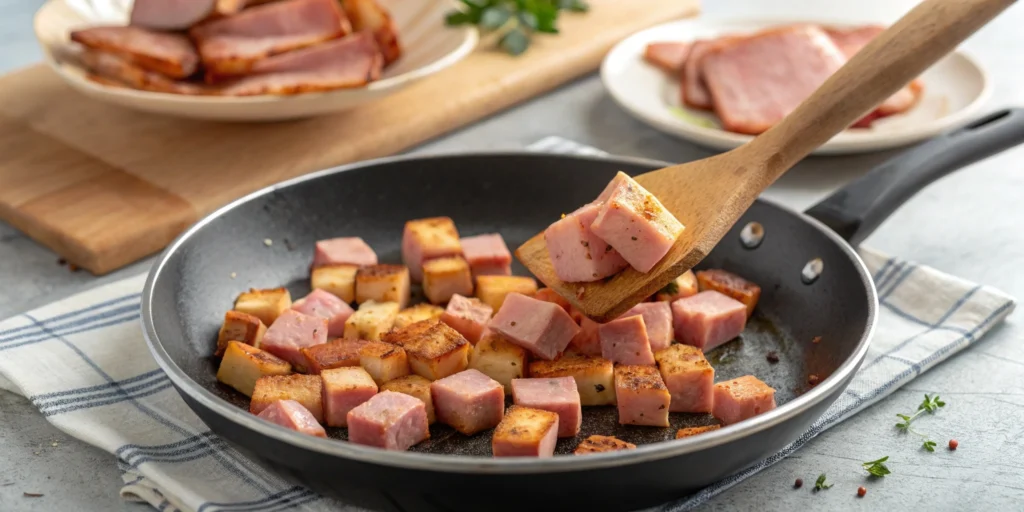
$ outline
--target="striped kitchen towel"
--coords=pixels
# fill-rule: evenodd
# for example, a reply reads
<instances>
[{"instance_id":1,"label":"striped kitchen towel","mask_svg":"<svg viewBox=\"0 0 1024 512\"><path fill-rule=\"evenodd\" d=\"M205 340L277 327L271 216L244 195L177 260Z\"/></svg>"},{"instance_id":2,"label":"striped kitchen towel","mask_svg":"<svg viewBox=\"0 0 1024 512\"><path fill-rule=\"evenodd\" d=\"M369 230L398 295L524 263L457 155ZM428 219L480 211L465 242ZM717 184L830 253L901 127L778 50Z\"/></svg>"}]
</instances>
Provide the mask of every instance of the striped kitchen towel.
<instances>
[{"instance_id":1,"label":"striped kitchen towel","mask_svg":"<svg viewBox=\"0 0 1024 512\"><path fill-rule=\"evenodd\" d=\"M27 396L50 422L67 433L113 454L123 474L122 497L144 501L163 511L194 511L359 510L283 480L258 462L242 455L213 433L191 412L153 361L144 344L139 322L139 302L145 276L138 276L73 296L0 323L0 377L0 385ZM873 274L882 306L869 355L849 388L807 432L781 452L691 496L658 508L664 511L688 510L700 505L726 489L792 453L821 432L878 401L938 363L974 343L1012 311L1015 300L1000 292L909 262L861 248L861 254ZM553 137L531 145L532 150L569 153L603 154L597 150ZM52 504L55 509L70 508L72 504Z\"/></svg>"}]
</instances>

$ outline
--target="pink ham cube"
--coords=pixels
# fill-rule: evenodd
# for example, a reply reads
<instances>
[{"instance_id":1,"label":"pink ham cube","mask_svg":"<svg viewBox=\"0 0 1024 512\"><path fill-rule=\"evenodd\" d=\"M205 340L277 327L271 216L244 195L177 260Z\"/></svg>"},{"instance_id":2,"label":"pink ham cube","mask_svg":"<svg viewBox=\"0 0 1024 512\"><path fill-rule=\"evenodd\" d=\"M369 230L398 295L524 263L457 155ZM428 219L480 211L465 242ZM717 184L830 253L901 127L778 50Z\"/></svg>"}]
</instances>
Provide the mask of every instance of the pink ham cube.
<instances>
[{"instance_id":1,"label":"pink ham cube","mask_svg":"<svg viewBox=\"0 0 1024 512\"><path fill-rule=\"evenodd\" d=\"M571 339L579 333L580 329L566 311L556 304L531 298L519 293L510 293L506 297L500 309L489 324L490 329L500 334L513 343L527 349L539 358L552 360L567 347Z\"/></svg>"},{"instance_id":2,"label":"pink ham cube","mask_svg":"<svg viewBox=\"0 0 1024 512\"><path fill-rule=\"evenodd\" d=\"M494 233L461 238L461 242L464 258L468 261L473 276L486 275L511 275L511 254L500 234Z\"/></svg>"},{"instance_id":3,"label":"pink ham cube","mask_svg":"<svg viewBox=\"0 0 1024 512\"><path fill-rule=\"evenodd\" d=\"M350 411L347 417L349 442L392 450L403 451L430 437L425 406L423 401L406 394L389 391L383 391Z\"/></svg>"},{"instance_id":4,"label":"pink ham cube","mask_svg":"<svg viewBox=\"0 0 1024 512\"><path fill-rule=\"evenodd\" d=\"M545 241L556 276L564 282L585 282L596 281L615 274L629 265L616 250L591 229L592 224L598 216L601 207L600 203L591 203L580 208L552 224L544 232Z\"/></svg>"},{"instance_id":5,"label":"pink ham cube","mask_svg":"<svg viewBox=\"0 0 1024 512\"><path fill-rule=\"evenodd\" d=\"M498 382L473 368L435 381L431 385L431 395L437 420L466 435L471 435L481 431L495 427L502 420L504 412L504 387Z\"/></svg>"},{"instance_id":6,"label":"pink ham cube","mask_svg":"<svg viewBox=\"0 0 1024 512\"><path fill-rule=\"evenodd\" d=\"M674 330L677 341L703 349L705 353L741 334L745 326L747 317L747 309L744 304L716 291L708 290L689 297L676 300L671 304L674 320Z\"/></svg>"},{"instance_id":7,"label":"pink ham cube","mask_svg":"<svg viewBox=\"0 0 1024 512\"><path fill-rule=\"evenodd\" d=\"M579 333L572 338L569 345L570 349L581 355L600 357L602 354L599 332L600 324L581 314L578 319L580 329Z\"/></svg>"},{"instance_id":8,"label":"pink ham cube","mask_svg":"<svg viewBox=\"0 0 1024 512\"><path fill-rule=\"evenodd\" d=\"M671 395L670 412L708 413L712 411L714 392L714 370L700 349L689 345L675 344L664 350L655 353L661 375Z\"/></svg>"},{"instance_id":9,"label":"pink ham cube","mask_svg":"<svg viewBox=\"0 0 1024 512\"><path fill-rule=\"evenodd\" d=\"M617 178L624 176L602 205L599 212L590 227L594 234L604 240L613 248L635 269L640 272L648 272L666 255L684 229L683 225L651 194L629 177L620 172Z\"/></svg>"},{"instance_id":10,"label":"pink ham cube","mask_svg":"<svg viewBox=\"0 0 1024 512\"><path fill-rule=\"evenodd\" d=\"M657 368L653 366L623 365L616 365L614 372L614 378L616 397L620 424L627 424L651 426L668 427L669 408L671 397Z\"/></svg>"},{"instance_id":11,"label":"pink ham cube","mask_svg":"<svg viewBox=\"0 0 1024 512\"><path fill-rule=\"evenodd\" d=\"M326 437L325 429L320 425L309 411L295 400L279 400L274 402L258 414L259 417L281 426L306 434L319 437Z\"/></svg>"},{"instance_id":12,"label":"pink ham cube","mask_svg":"<svg viewBox=\"0 0 1024 512\"><path fill-rule=\"evenodd\" d=\"M330 264L348 264L360 266L374 265L378 263L377 255L369 245L359 237L344 237L318 241L316 245L313 266L317 267Z\"/></svg>"},{"instance_id":13,"label":"pink ham cube","mask_svg":"<svg viewBox=\"0 0 1024 512\"><path fill-rule=\"evenodd\" d=\"M559 415L557 437L573 437L579 433L582 422L581 400L574 377L559 377L557 378L539 378L513 379L511 382L513 401L517 405L554 412Z\"/></svg>"},{"instance_id":14,"label":"pink ham cube","mask_svg":"<svg viewBox=\"0 0 1024 512\"><path fill-rule=\"evenodd\" d=\"M478 342L493 313L493 308L478 299L464 297L455 293L451 298L445 311L441 317L441 321L454 329L464 336L467 340L474 344Z\"/></svg>"},{"instance_id":15,"label":"pink ham cube","mask_svg":"<svg viewBox=\"0 0 1024 512\"><path fill-rule=\"evenodd\" d=\"M673 319L671 307L668 302L646 302L638 304L621 316L621 318L637 315L642 315L652 351L656 352L669 347L673 339Z\"/></svg>"},{"instance_id":16,"label":"pink ham cube","mask_svg":"<svg viewBox=\"0 0 1024 512\"><path fill-rule=\"evenodd\" d=\"M714 401L712 415L725 425L730 425L776 408L774 396L775 390L754 376L748 375L714 385Z\"/></svg>"},{"instance_id":17,"label":"pink ham cube","mask_svg":"<svg viewBox=\"0 0 1024 512\"><path fill-rule=\"evenodd\" d=\"M371 375L361 367L353 366L325 370L321 372L325 423L330 426L339 427L347 427L347 416L349 411L373 397L379 390Z\"/></svg>"},{"instance_id":18,"label":"pink ham cube","mask_svg":"<svg viewBox=\"0 0 1024 512\"><path fill-rule=\"evenodd\" d=\"M638 315L617 319L599 326L598 330L601 346L602 357L617 364L636 365L654 365L655 361L647 333L643 317Z\"/></svg>"},{"instance_id":19,"label":"pink ham cube","mask_svg":"<svg viewBox=\"0 0 1024 512\"><path fill-rule=\"evenodd\" d=\"M336 296L321 289L314 289L309 295L293 303L292 309L299 312L310 316L324 318L328 320L328 338L335 338L343 336L345 322L354 312L351 306Z\"/></svg>"},{"instance_id":20,"label":"pink ham cube","mask_svg":"<svg viewBox=\"0 0 1024 512\"><path fill-rule=\"evenodd\" d=\"M303 314L293 310L285 310L267 330L259 348L287 361L300 371L305 371L309 365L305 356L301 353L301 349L326 343L328 335L328 323L327 319Z\"/></svg>"}]
</instances>

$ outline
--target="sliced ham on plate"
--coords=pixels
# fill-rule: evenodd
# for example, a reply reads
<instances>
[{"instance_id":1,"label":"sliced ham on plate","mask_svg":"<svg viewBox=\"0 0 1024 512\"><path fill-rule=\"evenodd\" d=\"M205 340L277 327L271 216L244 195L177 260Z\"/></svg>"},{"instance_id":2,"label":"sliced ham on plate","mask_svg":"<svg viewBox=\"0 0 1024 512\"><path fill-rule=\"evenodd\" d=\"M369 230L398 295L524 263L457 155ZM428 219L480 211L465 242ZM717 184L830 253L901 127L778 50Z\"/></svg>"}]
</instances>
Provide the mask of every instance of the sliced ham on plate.
<instances>
[{"instance_id":1,"label":"sliced ham on plate","mask_svg":"<svg viewBox=\"0 0 1024 512\"><path fill-rule=\"evenodd\" d=\"M209 17L214 11L218 0L134 0L130 16L130 25L160 30L184 30Z\"/></svg>"},{"instance_id":2,"label":"sliced ham on plate","mask_svg":"<svg viewBox=\"0 0 1024 512\"><path fill-rule=\"evenodd\" d=\"M677 76L681 74L685 63L690 52L691 44L684 42L654 42L646 46L644 56L645 60L667 72Z\"/></svg>"},{"instance_id":3,"label":"sliced ham on plate","mask_svg":"<svg viewBox=\"0 0 1024 512\"><path fill-rule=\"evenodd\" d=\"M693 43L683 68L681 91L682 102L689 107L708 110L713 108L712 98L703 78L700 63L708 51L714 47L713 41L699 40Z\"/></svg>"},{"instance_id":4,"label":"sliced ham on plate","mask_svg":"<svg viewBox=\"0 0 1024 512\"><path fill-rule=\"evenodd\" d=\"M382 67L383 60L372 35L368 33L357 33L337 40L265 59L253 64L252 75L224 86L220 92L225 95L244 96L267 94L285 95L363 86L379 77Z\"/></svg>"},{"instance_id":5,"label":"sliced ham on plate","mask_svg":"<svg viewBox=\"0 0 1024 512\"><path fill-rule=\"evenodd\" d=\"M207 69L208 77L228 76L248 73L255 63L265 58L344 36L351 31L351 26L337 0L286 0L246 9L239 14L210 21L194 27L190 32L197 44L202 62Z\"/></svg>"},{"instance_id":6,"label":"sliced ham on plate","mask_svg":"<svg viewBox=\"0 0 1024 512\"><path fill-rule=\"evenodd\" d=\"M81 53L80 58L85 67L92 73L88 76L92 81L106 85L112 81L124 86L148 91L192 95L211 94L210 90L202 86L190 83L173 80L162 74L146 70L119 56L110 53L88 49Z\"/></svg>"},{"instance_id":7,"label":"sliced ham on plate","mask_svg":"<svg viewBox=\"0 0 1024 512\"><path fill-rule=\"evenodd\" d=\"M160 73L172 78L186 78L196 71L199 59L194 47L186 36L178 34L152 31L143 28L128 26L100 26L74 31L70 35L71 39L89 48L114 54L143 69Z\"/></svg>"},{"instance_id":8,"label":"sliced ham on plate","mask_svg":"<svg viewBox=\"0 0 1024 512\"><path fill-rule=\"evenodd\" d=\"M351 20L354 31L369 31L373 33L383 55L385 66L400 58L402 52L398 39L398 29L388 11L375 0L342 0L342 4L346 14Z\"/></svg>"}]
</instances>

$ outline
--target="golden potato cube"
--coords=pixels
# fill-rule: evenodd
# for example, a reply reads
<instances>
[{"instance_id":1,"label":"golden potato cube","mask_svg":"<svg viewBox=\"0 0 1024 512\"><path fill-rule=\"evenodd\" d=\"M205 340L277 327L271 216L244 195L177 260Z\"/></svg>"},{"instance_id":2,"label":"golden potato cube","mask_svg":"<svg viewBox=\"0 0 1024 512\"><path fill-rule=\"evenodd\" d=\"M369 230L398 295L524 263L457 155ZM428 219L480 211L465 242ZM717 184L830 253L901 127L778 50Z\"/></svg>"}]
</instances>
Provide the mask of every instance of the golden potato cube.
<instances>
[{"instance_id":1,"label":"golden potato cube","mask_svg":"<svg viewBox=\"0 0 1024 512\"><path fill-rule=\"evenodd\" d=\"M256 381L250 404L250 412L257 415L274 402L280 400L295 400L305 407L322 424L324 420L323 411L322 380L319 375L290 374L292 375L274 375L261 377Z\"/></svg>"},{"instance_id":2,"label":"golden potato cube","mask_svg":"<svg viewBox=\"0 0 1024 512\"><path fill-rule=\"evenodd\" d=\"M505 413L501 421L495 429L492 438L492 454L497 457L506 456L531 456L548 457L552 456L556 443L559 417L557 413L545 410L513 405Z\"/></svg>"},{"instance_id":3,"label":"golden potato cube","mask_svg":"<svg viewBox=\"0 0 1024 512\"><path fill-rule=\"evenodd\" d=\"M398 302L379 302L372 300L359 304L359 308L345 321L344 339L359 339L371 341L380 340L382 335L391 329L400 309Z\"/></svg>"},{"instance_id":4,"label":"golden potato cube","mask_svg":"<svg viewBox=\"0 0 1024 512\"><path fill-rule=\"evenodd\" d=\"M410 278L408 268L401 265L379 264L361 268L356 275L356 302L361 303L371 300L378 302L397 302L400 308L404 308L408 304L410 296Z\"/></svg>"},{"instance_id":5,"label":"golden potato cube","mask_svg":"<svg viewBox=\"0 0 1024 512\"><path fill-rule=\"evenodd\" d=\"M574 451L574 455L583 455L593 453L599 453L622 450L635 449L636 445L619 439L613 436L592 435L580 443Z\"/></svg>"},{"instance_id":6,"label":"golden potato cube","mask_svg":"<svg viewBox=\"0 0 1024 512\"><path fill-rule=\"evenodd\" d=\"M356 295L356 279L359 267L351 264L330 264L313 268L311 272L311 288L316 289L322 289L340 298L347 303L355 302Z\"/></svg>"},{"instance_id":7,"label":"golden potato cube","mask_svg":"<svg viewBox=\"0 0 1024 512\"><path fill-rule=\"evenodd\" d=\"M223 323L218 335L217 347L214 355L218 357L223 355L230 341L238 341L258 348L267 327L257 316L232 310L226 313Z\"/></svg>"},{"instance_id":8,"label":"golden potato cube","mask_svg":"<svg viewBox=\"0 0 1024 512\"><path fill-rule=\"evenodd\" d=\"M396 378L408 375L410 370L407 354L402 347L380 341L371 341L362 347L359 352L360 365L369 373L375 382L379 385Z\"/></svg>"},{"instance_id":9,"label":"golden potato cube","mask_svg":"<svg viewBox=\"0 0 1024 512\"><path fill-rule=\"evenodd\" d=\"M475 346L470 357L468 368L477 370L504 385L506 395L511 395L511 379L523 378L527 363L527 354L526 350L508 341L496 333L491 333L479 341Z\"/></svg>"},{"instance_id":10,"label":"golden potato cube","mask_svg":"<svg viewBox=\"0 0 1024 512\"><path fill-rule=\"evenodd\" d=\"M274 289L252 289L239 295L235 302L233 309L239 312L249 314L258 318L266 327L272 325L279 315L292 306L292 300L289 291L283 287Z\"/></svg>"},{"instance_id":11,"label":"golden potato cube","mask_svg":"<svg viewBox=\"0 0 1024 512\"><path fill-rule=\"evenodd\" d=\"M228 341L217 374L217 380L233 388L247 396L252 396L257 380L261 377L271 375L287 375L291 373L291 364L263 350L239 341Z\"/></svg>"},{"instance_id":12,"label":"golden potato cube","mask_svg":"<svg viewBox=\"0 0 1024 512\"><path fill-rule=\"evenodd\" d=\"M443 378L466 369L468 365L468 356L472 346L461 334L442 322L429 320L412 324L403 329L391 331L384 335L383 341L403 347L407 353L412 372L431 380L435 380Z\"/></svg>"},{"instance_id":13,"label":"golden potato cube","mask_svg":"<svg viewBox=\"0 0 1024 512\"><path fill-rule=\"evenodd\" d=\"M436 304L441 304L449 301L453 295L457 294L465 296L471 296L473 292L473 282L470 267L467 261L459 256L434 259L423 263L423 287L424 293L430 302Z\"/></svg>"},{"instance_id":14,"label":"golden potato cube","mask_svg":"<svg viewBox=\"0 0 1024 512\"><path fill-rule=\"evenodd\" d=\"M476 281L476 297L492 307L494 311L498 312L506 297L510 293L517 292L531 297L537 292L538 288L536 280L530 277L516 276L505 276L493 275L491 276L477 276Z\"/></svg>"},{"instance_id":15,"label":"golden potato cube","mask_svg":"<svg viewBox=\"0 0 1024 512\"><path fill-rule=\"evenodd\" d=\"M417 322L425 320L439 320L445 311L442 307L430 304L423 303L401 310L397 316L394 325L394 329L400 329Z\"/></svg>"},{"instance_id":16,"label":"golden potato cube","mask_svg":"<svg viewBox=\"0 0 1024 512\"><path fill-rule=\"evenodd\" d=\"M612 362L602 358L572 354L568 354L553 361L535 361L529 364L529 377L543 378L571 376L575 379L580 396L582 405L611 405L617 403L614 382L614 370Z\"/></svg>"},{"instance_id":17,"label":"golden potato cube","mask_svg":"<svg viewBox=\"0 0 1024 512\"><path fill-rule=\"evenodd\" d=\"M391 391L406 394L414 397L422 401L426 406L426 410L429 424L433 424L436 420L432 400L430 388L431 381L419 375L412 374L385 382L380 387L380 391Z\"/></svg>"},{"instance_id":18,"label":"golden potato cube","mask_svg":"<svg viewBox=\"0 0 1024 512\"><path fill-rule=\"evenodd\" d=\"M403 230L402 248L403 263L410 268L412 281L421 282L423 277L422 268L424 263L432 259L449 256L462 255L462 248L458 232L453 220L448 217L435 217L407 221Z\"/></svg>"},{"instance_id":19,"label":"golden potato cube","mask_svg":"<svg viewBox=\"0 0 1024 512\"><path fill-rule=\"evenodd\" d=\"M708 425L706 426L702 426L679 429L676 434L675 438L677 439L694 436L707 432L716 430L721 428L721 425Z\"/></svg>"}]
</instances>

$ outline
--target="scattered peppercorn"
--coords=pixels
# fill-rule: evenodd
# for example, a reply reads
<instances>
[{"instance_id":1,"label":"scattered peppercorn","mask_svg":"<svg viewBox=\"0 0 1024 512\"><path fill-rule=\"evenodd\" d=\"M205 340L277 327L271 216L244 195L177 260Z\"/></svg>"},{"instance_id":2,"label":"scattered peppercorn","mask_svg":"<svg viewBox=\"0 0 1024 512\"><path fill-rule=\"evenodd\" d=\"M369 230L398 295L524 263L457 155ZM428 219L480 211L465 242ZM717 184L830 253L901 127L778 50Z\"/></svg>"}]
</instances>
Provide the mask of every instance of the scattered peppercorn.
<instances>
[{"instance_id":1,"label":"scattered peppercorn","mask_svg":"<svg viewBox=\"0 0 1024 512\"><path fill-rule=\"evenodd\" d=\"M794 488L798 489L802 487L803 483L803 481L801 478L797 478L794 483Z\"/></svg>"},{"instance_id":2,"label":"scattered peppercorn","mask_svg":"<svg viewBox=\"0 0 1024 512\"><path fill-rule=\"evenodd\" d=\"M60 258L56 261L59 266L63 266L67 264L68 263L66 259L64 258Z\"/></svg>"},{"instance_id":3,"label":"scattered peppercorn","mask_svg":"<svg viewBox=\"0 0 1024 512\"><path fill-rule=\"evenodd\" d=\"M766 358L768 362L772 363L776 363L780 360L778 355L775 351L771 351L766 354Z\"/></svg>"},{"instance_id":4,"label":"scattered peppercorn","mask_svg":"<svg viewBox=\"0 0 1024 512\"><path fill-rule=\"evenodd\" d=\"M820 378L819 376L815 374L811 374L808 379L809 384L812 386L816 385L820 382Z\"/></svg>"},{"instance_id":5,"label":"scattered peppercorn","mask_svg":"<svg viewBox=\"0 0 1024 512\"><path fill-rule=\"evenodd\" d=\"M860 497L864 497L866 495L867 491L866 487L860 486L857 491L857 495Z\"/></svg>"},{"instance_id":6,"label":"scattered peppercorn","mask_svg":"<svg viewBox=\"0 0 1024 512\"><path fill-rule=\"evenodd\" d=\"M951 439L948 444L950 450L956 450L958 446L958 441L954 439Z\"/></svg>"}]
</instances>

